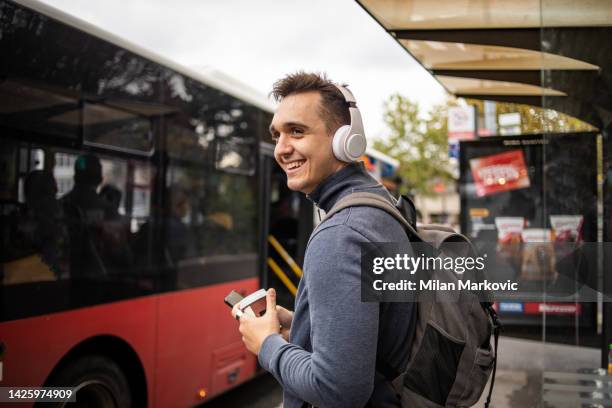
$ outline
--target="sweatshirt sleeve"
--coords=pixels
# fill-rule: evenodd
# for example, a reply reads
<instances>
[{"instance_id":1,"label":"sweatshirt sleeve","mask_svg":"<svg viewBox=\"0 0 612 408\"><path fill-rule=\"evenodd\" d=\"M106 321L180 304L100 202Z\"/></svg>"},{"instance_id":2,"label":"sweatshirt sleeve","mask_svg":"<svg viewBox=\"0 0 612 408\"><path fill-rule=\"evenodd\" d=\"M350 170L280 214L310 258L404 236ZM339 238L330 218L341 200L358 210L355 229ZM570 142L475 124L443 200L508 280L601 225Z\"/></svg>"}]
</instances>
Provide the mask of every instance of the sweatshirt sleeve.
<instances>
[{"instance_id":1,"label":"sweatshirt sleeve","mask_svg":"<svg viewBox=\"0 0 612 408\"><path fill-rule=\"evenodd\" d=\"M377 343L379 308L378 303L361 303L360 273L361 253L359 242L368 242L362 235L345 225L337 225L322 230L311 240L305 262L304 280L308 288L313 353L285 341L278 335L269 336L263 343L259 356L260 364L275 376L287 392L318 407L360 407L366 404L373 390Z\"/></svg>"}]
</instances>

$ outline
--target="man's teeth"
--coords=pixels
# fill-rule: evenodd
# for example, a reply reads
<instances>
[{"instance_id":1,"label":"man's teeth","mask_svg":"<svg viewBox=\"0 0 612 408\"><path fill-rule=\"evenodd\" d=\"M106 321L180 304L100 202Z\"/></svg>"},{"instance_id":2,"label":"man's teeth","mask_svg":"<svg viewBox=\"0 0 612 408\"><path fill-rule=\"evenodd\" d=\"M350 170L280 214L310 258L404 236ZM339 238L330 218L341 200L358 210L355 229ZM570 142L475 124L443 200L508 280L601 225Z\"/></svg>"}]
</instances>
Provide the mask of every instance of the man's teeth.
<instances>
[{"instance_id":1,"label":"man's teeth","mask_svg":"<svg viewBox=\"0 0 612 408\"><path fill-rule=\"evenodd\" d=\"M293 162L288 165L288 169L291 170L299 167L306 161L302 160L301 161Z\"/></svg>"}]
</instances>

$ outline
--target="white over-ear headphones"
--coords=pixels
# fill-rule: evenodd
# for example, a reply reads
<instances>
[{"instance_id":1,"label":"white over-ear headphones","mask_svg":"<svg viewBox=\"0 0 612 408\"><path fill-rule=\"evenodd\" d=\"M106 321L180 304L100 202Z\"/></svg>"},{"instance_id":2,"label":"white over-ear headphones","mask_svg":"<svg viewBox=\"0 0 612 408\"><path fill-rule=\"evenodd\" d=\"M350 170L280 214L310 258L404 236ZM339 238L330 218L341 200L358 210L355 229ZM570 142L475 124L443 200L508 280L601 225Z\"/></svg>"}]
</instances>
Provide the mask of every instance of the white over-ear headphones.
<instances>
[{"instance_id":1,"label":"white over-ear headphones","mask_svg":"<svg viewBox=\"0 0 612 408\"><path fill-rule=\"evenodd\" d=\"M353 162L358 160L365 152L367 143L365 138L362 120L360 112L357 107L355 99L351 92L346 88L336 85L342 94L349 107L350 119L350 125L343 125L335 132L332 143L333 152L335 157L339 160L345 162Z\"/></svg>"}]
</instances>

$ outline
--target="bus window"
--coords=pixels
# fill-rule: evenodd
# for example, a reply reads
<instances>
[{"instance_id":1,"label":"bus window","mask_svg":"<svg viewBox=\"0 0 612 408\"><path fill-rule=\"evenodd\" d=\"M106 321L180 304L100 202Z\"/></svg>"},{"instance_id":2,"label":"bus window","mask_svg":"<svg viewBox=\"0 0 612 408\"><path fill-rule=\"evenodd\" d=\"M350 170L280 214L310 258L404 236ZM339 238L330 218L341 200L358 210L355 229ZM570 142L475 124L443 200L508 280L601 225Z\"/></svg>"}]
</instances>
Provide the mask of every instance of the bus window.
<instances>
[{"instance_id":1,"label":"bus window","mask_svg":"<svg viewBox=\"0 0 612 408\"><path fill-rule=\"evenodd\" d=\"M235 103L210 105L211 94L215 95L217 91L209 90L186 79L184 92L194 100L208 101L199 105L196 118L187 116L183 111L168 124L165 144L170 160L166 172L162 224L158 226L160 247L158 252L163 253L166 268L163 274L172 287L185 288L257 276L257 182L255 165L257 161L256 134L253 130L253 122L246 124L244 115L253 113ZM183 99L177 98L177 105Z\"/></svg>"},{"instance_id":2,"label":"bus window","mask_svg":"<svg viewBox=\"0 0 612 408\"><path fill-rule=\"evenodd\" d=\"M217 148L216 150L215 167L219 170L227 172L248 175L253 175L255 171L255 160L256 158L255 145L252 140L233 137L222 139L218 139L216 144Z\"/></svg>"},{"instance_id":3,"label":"bus window","mask_svg":"<svg viewBox=\"0 0 612 408\"><path fill-rule=\"evenodd\" d=\"M23 83L15 79L0 82L0 124L9 127L63 137L76 138L78 134L77 123L68 123L59 119L64 113L78 110L78 100L73 96L48 86L45 87L31 83Z\"/></svg>"},{"instance_id":4,"label":"bus window","mask_svg":"<svg viewBox=\"0 0 612 408\"><path fill-rule=\"evenodd\" d=\"M55 155L55 165L53 169L54 176L58 187L58 198L63 196L69 192L74 187L74 165L77 155L60 152L56 152Z\"/></svg>"},{"instance_id":5,"label":"bus window","mask_svg":"<svg viewBox=\"0 0 612 408\"><path fill-rule=\"evenodd\" d=\"M164 234L162 238L164 255L171 268L166 273L176 274L172 279L180 287L184 288L237 279L256 275L257 221L256 182L255 178L209 170L208 173L204 166L174 164L170 166L167 175L166 189L167 203L163 214Z\"/></svg>"},{"instance_id":6,"label":"bus window","mask_svg":"<svg viewBox=\"0 0 612 408\"><path fill-rule=\"evenodd\" d=\"M131 180L132 193L131 208L131 218L130 227L132 233L137 233L140 228L150 216L151 200L151 195L154 179L154 167L144 163L132 162L131 165L133 172L133 177Z\"/></svg>"},{"instance_id":7,"label":"bus window","mask_svg":"<svg viewBox=\"0 0 612 408\"><path fill-rule=\"evenodd\" d=\"M206 132L204 125L200 123L196 123L194 127L188 126L181 126L174 124L168 125L167 149L168 155L172 158L183 161L192 162L208 163L209 145L214 139L214 134L210 132Z\"/></svg>"},{"instance_id":8,"label":"bus window","mask_svg":"<svg viewBox=\"0 0 612 408\"><path fill-rule=\"evenodd\" d=\"M5 318L13 316L12 309L26 314L30 310L73 307L120 299L131 294L151 291L155 286L153 278L144 274L140 265L150 256L149 245L135 246L135 236L141 226L150 217L151 193L154 172L148 163L85 152L59 150L51 147L21 144L8 140L1 156L1 167L7 169L2 175L0 184L2 188L1 265L0 282L7 300L14 299L3 310ZM18 305L24 299L31 299L29 309Z\"/></svg>"},{"instance_id":9,"label":"bus window","mask_svg":"<svg viewBox=\"0 0 612 408\"><path fill-rule=\"evenodd\" d=\"M89 144L99 145L119 148L122 150L149 153L153 147L153 134L151 126L151 121L143 117L138 116L131 111L126 109L119 109L99 104L85 103L83 110L83 130L84 140Z\"/></svg>"}]
</instances>

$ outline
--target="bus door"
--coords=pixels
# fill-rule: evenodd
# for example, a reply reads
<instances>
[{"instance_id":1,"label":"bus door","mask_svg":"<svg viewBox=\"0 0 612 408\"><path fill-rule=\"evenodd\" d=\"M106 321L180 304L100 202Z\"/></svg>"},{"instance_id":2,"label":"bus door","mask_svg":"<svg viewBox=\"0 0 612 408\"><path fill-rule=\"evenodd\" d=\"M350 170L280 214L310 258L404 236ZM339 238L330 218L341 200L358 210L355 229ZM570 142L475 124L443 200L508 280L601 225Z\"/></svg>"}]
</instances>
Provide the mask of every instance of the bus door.
<instances>
[{"instance_id":1,"label":"bus door","mask_svg":"<svg viewBox=\"0 0 612 408\"><path fill-rule=\"evenodd\" d=\"M267 247L264 253L266 266L262 280L262 284L266 287L274 287L277 291L277 303L283 306L293 310L294 300L302 273L302 267L307 241L313 227L313 206L302 193L289 190L287 184L286 175L274 159L272 145L261 146L262 170L266 170L268 187L265 191L267 204L266 212L268 222L267 231Z\"/></svg>"}]
</instances>

